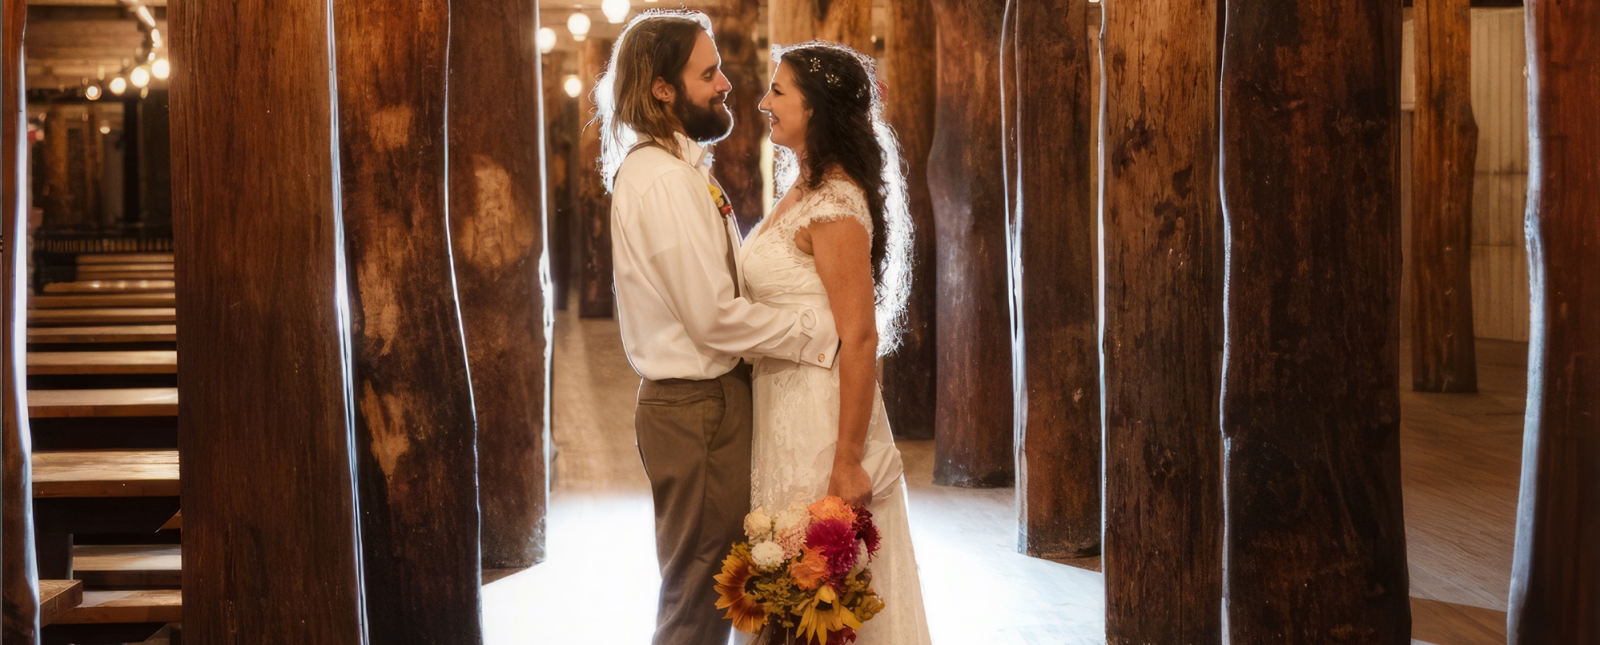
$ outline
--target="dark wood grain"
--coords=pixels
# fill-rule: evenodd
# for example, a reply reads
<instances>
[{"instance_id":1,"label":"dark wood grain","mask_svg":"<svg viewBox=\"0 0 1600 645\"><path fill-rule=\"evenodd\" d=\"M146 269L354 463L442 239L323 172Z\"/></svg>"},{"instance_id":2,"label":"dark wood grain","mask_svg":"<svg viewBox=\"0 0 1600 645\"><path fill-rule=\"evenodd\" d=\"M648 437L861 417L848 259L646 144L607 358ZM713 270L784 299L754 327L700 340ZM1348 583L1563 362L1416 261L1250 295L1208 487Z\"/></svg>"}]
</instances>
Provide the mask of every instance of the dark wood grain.
<instances>
[{"instance_id":1,"label":"dark wood grain","mask_svg":"<svg viewBox=\"0 0 1600 645\"><path fill-rule=\"evenodd\" d=\"M599 122L591 120L595 112L592 93L595 81L604 71L609 62L613 40L591 37L583 43L579 68L583 86L579 99L579 121L581 129L578 140L576 170L573 180L576 184L579 237L582 246L579 276L579 314L586 318L609 318L613 316L614 302L610 218L610 199L604 188L598 165L600 150Z\"/></svg>"},{"instance_id":2,"label":"dark wood grain","mask_svg":"<svg viewBox=\"0 0 1600 645\"><path fill-rule=\"evenodd\" d=\"M768 61L764 60L752 37L758 26L761 0L723 0L713 13L715 39L722 61L722 70L732 87L726 102L733 116L733 129L727 137L715 145L714 175L725 191L733 207L741 232L748 233L763 216L763 175L761 169L761 146L768 127L768 120L758 107L768 87Z\"/></svg>"},{"instance_id":3,"label":"dark wood grain","mask_svg":"<svg viewBox=\"0 0 1600 645\"><path fill-rule=\"evenodd\" d=\"M452 264L447 178L447 90L451 8L449 0L338 0L332 4L337 63L339 157L350 316L350 347L362 566L368 634L373 642L481 643L479 518L473 399ZM468 171L494 173L493 163L473 161ZM489 175L476 189L513 180ZM473 253L517 255L514 248L488 249ZM536 224L522 233L530 246L538 236ZM514 243L518 236L513 228L499 243ZM480 216L465 224L493 226ZM479 208L476 197L457 207Z\"/></svg>"},{"instance_id":4,"label":"dark wood grain","mask_svg":"<svg viewBox=\"0 0 1600 645\"><path fill-rule=\"evenodd\" d=\"M771 0L768 4L769 23L768 27L769 41L774 47L791 45L815 39L830 41L846 45L870 56L873 50L872 35L872 14L873 4L871 0Z\"/></svg>"},{"instance_id":5,"label":"dark wood grain","mask_svg":"<svg viewBox=\"0 0 1600 645\"><path fill-rule=\"evenodd\" d=\"M907 205L913 224L911 283L900 347L882 360L881 379L882 394L893 432L897 436L915 439L934 439L937 382L935 235L934 217L928 183L928 157L934 134L937 87L936 29L931 0L888 0L886 55L881 69L886 88L884 116L897 135L906 174Z\"/></svg>"},{"instance_id":6,"label":"dark wood grain","mask_svg":"<svg viewBox=\"0 0 1600 645\"><path fill-rule=\"evenodd\" d=\"M1529 362L1529 383L1517 531L1508 616L1509 642L1515 645L1600 642L1600 179L1600 52L1594 36L1600 32L1600 5L1532 0L1526 10L1530 88L1530 169L1528 239L1533 318Z\"/></svg>"},{"instance_id":7,"label":"dark wood grain","mask_svg":"<svg viewBox=\"0 0 1600 645\"><path fill-rule=\"evenodd\" d=\"M1236 645L1347 642L1408 645L1410 626L1399 447L1398 301L1401 257L1398 204L1400 7L1385 0L1236 0L1227 4L1222 87L1223 197L1229 235L1226 347L1221 419L1226 442L1226 591L1230 642Z\"/></svg>"},{"instance_id":8,"label":"dark wood grain","mask_svg":"<svg viewBox=\"0 0 1600 645\"><path fill-rule=\"evenodd\" d=\"M189 0L171 5L174 234L181 313L179 351L186 361L177 382L187 395L179 411L184 530L185 635L196 642L244 645L362 642L361 588L353 491L352 441L343 356L349 333L338 322L346 313L335 286L340 279L339 204L336 188L328 3L303 0L268 3L257 0Z\"/></svg>"},{"instance_id":9,"label":"dark wood grain","mask_svg":"<svg viewBox=\"0 0 1600 645\"><path fill-rule=\"evenodd\" d=\"M18 240L26 239L26 217L19 211L24 202L19 170L27 161L27 149L21 127L24 122L23 39L26 8L23 0L0 1L0 156L0 248L0 358L0 462L0 524L4 537L0 541L0 641L11 643L37 643L40 626L40 599L33 550L33 524L30 458L31 447L24 372L25 347L16 344L19 328L25 328L27 259Z\"/></svg>"},{"instance_id":10,"label":"dark wood grain","mask_svg":"<svg viewBox=\"0 0 1600 645\"><path fill-rule=\"evenodd\" d=\"M1084 34L1087 29L1087 0L1067 0L1055 3L1009 0L1006 6L1000 65L1003 107L1007 213L1011 247L1013 381L1024 390L1017 395L1019 551L1039 558L1085 558L1099 553L1101 537L1101 423L1095 267L1097 213L1093 206L1099 189L1088 147L1099 106L1091 105L1090 54L1086 38L1061 38L1061 34Z\"/></svg>"},{"instance_id":11,"label":"dark wood grain","mask_svg":"<svg viewBox=\"0 0 1600 645\"><path fill-rule=\"evenodd\" d=\"M550 296L557 310L565 310L571 286L575 254L573 232L576 217L572 167L578 132L575 99L567 96L563 88L568 53L559 51L541 55L545 153L547 253L549 258L551 287Z\"/></svg>"},{"instance_id":12,"label":"dark wood grain","mask_svg":"<svg viewBox=\"0 0 1600 645\"><path fill-rule=\"evenodd\" d=\"M1169 3L1133 2L1107 5L1102 47L1106 77L1104 242L1105 258L1105 540L1102 564L1106 579L1107 644L1222 642L1222 502L1221 433L1218 424L1222 289L1222 221L1216 178L1218 171L1216 93L1218 73L1218 0L1183 0Z\"/></svg>"},{"instance_id":13,"label":"dark wood grain","mask_svg":"<svg viewBox=\"0 0 1600 645\"><path fill-rule=\"evenodd\" d=\"M543 560L547 488L545 439L548 434L549 346L541 268L546 225L539 54L534 40L539 26L536 4L520 0L453 0L449 9L452 34L471 34L471 38L453 37L450 42L450 222L462 321L465 332L477 421L479 504L482 516L482 563L484 568L528 567Z\"/></svg>"},{"instance_id":14,"label":"dark wood grain","mask_svg":"<svg viewBox=\"0 0 1600 645\"><path fill-rule=\"evenodd\" d=\"M970 487L1004 487L1014 481L1013 399L1007 287L1007 219L1002 165L998 57L1004 0L934 0L938 32L938 101L935 136L930 152L928 178L937 230L937 321L938 381L934 478L939 485Z\"/></svg>"},{"instance_id":15,"label":"dark wood grain","mask_svg":"<svg viewBox=\"0 0 1600 645\"><path fill-rule=\"evenodd\" d=\"M1469 393L1477 391L1471 276L1472 234L1472 199L1478 132L1471 105L1471 9L1468 0L1419 0L1414 9L1416 52L1416 94L1414 139L1412 240L1412 386L1416 391Z\"/></svg>"}]
</instances>

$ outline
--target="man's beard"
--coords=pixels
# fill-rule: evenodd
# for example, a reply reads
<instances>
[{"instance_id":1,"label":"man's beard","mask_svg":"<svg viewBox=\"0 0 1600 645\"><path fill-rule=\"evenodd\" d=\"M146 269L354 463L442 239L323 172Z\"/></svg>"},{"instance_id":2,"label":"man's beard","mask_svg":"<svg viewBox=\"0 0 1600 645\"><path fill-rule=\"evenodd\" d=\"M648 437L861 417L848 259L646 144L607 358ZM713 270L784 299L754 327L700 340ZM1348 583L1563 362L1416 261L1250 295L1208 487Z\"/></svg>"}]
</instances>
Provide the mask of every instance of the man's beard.
<instances>
[{"instance_id":1,"label":"man's beard","mask_svg":"<svg viewBox=\"0 0 1600 645\"><path fill-rule=\"evenodd\" d=\"M674 105L674 111L689 138L705 146L721 140L730 134L733 126L733 121L731 113L726 106L724 100L718 100L706 106L696 105L688 101L685 94L680 91Z\"/></svg>"}]
</instances>

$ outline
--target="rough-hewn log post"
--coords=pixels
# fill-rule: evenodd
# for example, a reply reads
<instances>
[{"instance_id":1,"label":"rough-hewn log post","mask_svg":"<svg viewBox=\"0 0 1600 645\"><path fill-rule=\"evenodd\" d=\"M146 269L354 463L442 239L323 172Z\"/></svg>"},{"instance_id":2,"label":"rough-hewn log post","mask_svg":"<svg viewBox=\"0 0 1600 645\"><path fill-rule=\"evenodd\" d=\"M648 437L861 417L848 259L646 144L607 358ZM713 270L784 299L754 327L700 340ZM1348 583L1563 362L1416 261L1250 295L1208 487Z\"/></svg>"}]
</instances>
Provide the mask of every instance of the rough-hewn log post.
<instances>
[{"instance_id":1,"label":"rough-hewn log post","mask_svg":"<svg viewBox=\"0 0 1600 645\"><path fill-rule=\"evenodd\" d=\"M1009 222L1013 376L1016 387L1017 480L1019 508L1019 551L1038 557L1069 558L1098 554L1101 535L1100 472L1101 426L1095 268L1097 214L1093 206L1098 188L1088 146L1098 106L1091 107L1089 81L1090 54L1086 40L1087 0L1067 0L1057 3L1009 0L1006 5L1000 71L1003 99L1006 200Z\"/></svg>"},{"instance_id":2,"label":"rough-hewn log post","mask_svg":"<svg viewBox=\"0 0 1600 645\"><path fill-rule=\"evenodd\" d=\"M613 314L613 274L611 254L610 199L604 188L598 165L600 150L599 122L594 120L593 88L596 81L608 65L613 45L613 40L591 37L583 43L579 68L584 90L579 98L579 124L582 129L578 141L577 173L573 178L578 196L579 237L583 245L579 281L579 315L588 318L610 318Z\"/></svg>"},{"instance_id":3,"label":"rough-hewn log post","mask_svg":"<svg viewBox=\"0 0 1600 645\"><path fill-rule=\"evenodd\" d=\"M348 337L340 322L348 311L341 293L340 207L335 179L337 141L333 126L330 28L327 2L291 0L268 6L256 1L188 0L171 6L174 223L181 356L179 442L182 455L184 633L195 642L237 645L362 642L361 588L353 491L352 437L344 355Z\"/></svg>"},{"instance_id":4,"label":"rough-hewn log post","mask_svg":"<svg viewBox=\"0 0 1600 645\"><path fill-rule=\"evenodd\" d=\"M546 247L549 260L552 291L549 295L557 309L565 310L572 278L573 256L572 233L576 217L571 168L578 133L575 121L575 100L567 96L563 88L567 52L553 51L541 56L545 151L546 194L547 198L546 213L547 226Z\"/></svg>"},{"instance_id":5,"label":"rough-hewn log post","mask_svg":"<svg viewBox=\"0 0 1600 645\"><path fill-rule=\"evenodd\" d=\"M1508 616L1509 642L1515 645L1547 645L1600 642L1600 117L1595 108L1600 105L1600 50L1594 38L1600 31L1600 4L1532 0L1527 8L1531 149L1528 224L1532 311L1528 398L1518 530Z\"/></svg>"},{"instance_id":6,"label":"rough-hewn log post","mask_svg":"<svg viewBox=\"0 0 1600 645\"><path fill-rule=\"evenodd\" d=\"M472 36L450 38L449 221L477 422L478 500L482 515L482 560L484 568L528 567L543 560L547 493L546 446L550 357L541 261L545 250L545 195L539 54L534 40L538 29L537 4L519 0L451 0L450 11L451 33Z\"/></svg>"},{"instance_id":7,"label":"rough-hewn log post","mask_svg":"<svg viewBox=\"0 0 1600 645\"><path fill-rule=\"evenodd\" d=\"M27 148L24 139L23 37L26 14L25 0L4 0L0 5L0 156L0 247L0 374L0 447L3 477L0 481L0 529L4 529L0 549L0 642L37 644L39 636L38 593L34 553L29 430L23 361L25 350L18 342L26 323L26 219L20 170L27 162Z\"/></svg>"},{"instance_id":8,"label":"rough-hewn log post","mask_svg":"<svg viewBox=\"0 0 1600 645\"><path fill-rule=\"evenodd\" d=\"M337 55L339 151L350 321L351 373L367 629L373 642L481 643L479 518L474 412L451 257L447 202L446 96L450 5L448 0L338 0L333 4ZM473 161L475 171L487 173L476 189L512 179L497 176L491 160ZM537 227L524 236L532 246ZM519 239L510 230L502 243ZM525 142L532 155L537 139Z\"/></svg>"},{"instance_id":9,"label":"rough-hewn log post","mask_svg":"<svg viewBox=\"0 0 1600 645\"><path fill-rule=\"evenodd\" d=\"M1417 0L1414 5L1416 56L1416 101L1414 138L1412 259L1413 263L1412 387L1419 392L1477 392L1471 280L1472 198L1478 132L1471 106L1471 10L1469 0Z\"/></svg>"},{"instance_id":10,"label":"rough-hewn log post","mask_svg":"<svg viewBox=\"0 0 1600 645\"><path fill-rule=\"evenodd\" d=\"M938 101L935 138L931 147L928 176L937 228L938 382L934 479L937 484L970 487L1009 486L1014 478L1013 401L1007 286L1007 229L1002 161L998 51L1005 0L934 0L938 30Z\"/></svg>"},{"instance_id":11,"label":"rough-hewn log post","mask_svg":"<svg viewBox=\"0 0 1600 645\"><path fill-rule=\"evenodd\" d=\"M753 38L759 20L760 0L725 0L713 14L715 38L722 61L722 70L733 86L726 104L733 113L734 127L730 135L715 145L714 174L729 196L742 231L747 232L763 217L763 176L761 170L761 145L767 129L767 117L757 108L768 87L767 61L762 60Z\"/></svg>"},{"instance_id":12,"label":"rough-hewn log post","mask_svg":"<svg viewBox=\"0 0 1600 645\"><path fill-rule=\"evenodd\" d=\"M1228 2L1222 87L1223 195L1230 241L1222 423L1226 439L1227 607L1231 642L1237 645L1348 641L1376 644L1409 644L1408 579L1400 477L1398 369L1399 217L1398 201L1400 5L1384 0L1235 0Z\"/></svg>"},{"instance_id":13,"label":"rough-hewn log post","mask_svg":"<svg viewBox=\"0 0 1600 645\"><path fill-rule=\"evenodd\" d=\"M1106 14L1102 51L1106 69L1104 246L1105 254L1105 540L1102 564L1106 579L1107 644L1221 642L1222 553L1221 432L1218 424L1222 289L1222 230L1217 188L1217 0L1181 0L1171 3L1119 0L1101 5Z\"/></svg>"},{"instance_id":14,"label":"rough-hewn log post","mask_svg":"<svg viewBox=\"0 0 1600 645\"><path fill-rule=\"evenodd\" d=\"M881 378L885 407L896 436L926 440L934 438L937 383L937 355L935 341L936 295L935 226L928 181L928 156L934 134L937 72L936 31L931 0L888 0L886 58L882 70L887 87L885 116L897 135L906 171L908 206L913 223L912 282L900 348L883 360Z\"/></svg>"},{"instance_id":15,"label":"rough-hewn log post","mask_svg":"<svg viewBox=\"0 0 1600 645\"><path fill-rule=\"evenodd\" d=\"M771 0L768 5L769 21L769 41L773 47L785 46L816 39L841 43L869 56L873 53L872 33L872 0Z\"/></svg>"}]
</instances>

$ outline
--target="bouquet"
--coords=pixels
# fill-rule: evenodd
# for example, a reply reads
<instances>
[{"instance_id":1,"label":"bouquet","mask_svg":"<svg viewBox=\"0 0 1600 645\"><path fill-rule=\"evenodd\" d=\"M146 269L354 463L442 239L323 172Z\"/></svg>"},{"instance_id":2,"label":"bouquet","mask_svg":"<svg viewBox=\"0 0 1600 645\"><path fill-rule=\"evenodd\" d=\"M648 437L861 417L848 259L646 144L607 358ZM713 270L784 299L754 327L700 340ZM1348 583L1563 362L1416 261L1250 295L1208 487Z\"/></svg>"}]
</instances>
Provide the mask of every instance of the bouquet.
<instances>
[{"instance_id":1,"label":"bouquet","mask_svg":"<svg viewBox=\"0 0 1600 645\"><path fill-rule=\"evenodd\" d=\"M765 642L839 645L856 641L856 630L882 610L885 603L872 591L870 570L865 566L879 548L880 535L867 509L854 509L834 495L806 506L798 503L772 517L759 508L745 517L745 531L750 541L734 545L715 579L719 610L723 608L736 629L749 633L765 633Z\"/></svg>"}]
</instances>

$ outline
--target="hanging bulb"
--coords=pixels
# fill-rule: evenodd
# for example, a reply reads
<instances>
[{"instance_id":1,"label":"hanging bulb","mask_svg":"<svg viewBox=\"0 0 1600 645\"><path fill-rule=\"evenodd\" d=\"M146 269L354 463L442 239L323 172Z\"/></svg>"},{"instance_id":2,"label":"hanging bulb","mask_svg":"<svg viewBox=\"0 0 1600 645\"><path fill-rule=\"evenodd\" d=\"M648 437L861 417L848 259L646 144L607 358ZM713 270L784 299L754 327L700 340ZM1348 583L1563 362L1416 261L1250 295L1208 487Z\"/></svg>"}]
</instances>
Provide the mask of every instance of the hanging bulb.
<instances>
[{"instance_id":1,"label":"hanging bulb","mask_svg":"<svg viewBox=\"0 0 1600 645\"><path fill-rule=\"evenodd\" d=\"M547 54L552 51L557 43L557 34L553 29L546 27L542 27L538 32L536 40L539 50L543 54Z\"/></svg>"},{"instance_id":2,"label":"hanging bulb","mask_svg":"<svg viewBox=\"0 0 1600 645\"><path fill-rule=\"evenodd\" d=\"M629 0L604 0L602 6L602 11L610 23L614 24L621 23L626 19L630 11L631 7Z\"/></svg>"},{"instance_id":3,"label":"hanging bulb","mask_svg":"<svg viewBox=\"0 0 1600 645\"><path fill-rule=\"evenodd\" d=\"M170 77L170 64L167 58L159 58L151 64L151 73L155 78L164 80Z\"/></svg>"},{"instance_id":4,"label":"hanging bulb","mask_svg":"<svg viewBox=\"0 0 1600 645\"><path fill-rule=\"evenodd\" d=\"M575 41L583 41L590 29L591 25L591 20L584 14L580 12L572 14L567 21L567 26Z\"/></svg>"},{"instance_id":5,"label":"hanging bulb","mask_svg":"<svg viewBox=\"0 0 1600 645\"><path fill-rule=\"evenodd\" d=\"M99 132L104 135L111 133L111 128L108 122L102 121L99 127Z\"/></svg>"},{"instance_id":6,"label":"hanging bulb","mask_svg":"<svg viewBox=\"0 0 1600 645\"><path fill-rule=\"evenodd\" d=\"M164 47L162 35L159 29L152 28L150 34L152 44L152 48L162 48Z\"/></svg>"},{"instance_id":7,"label":"hanging bulb","mask_svg":"<svg viewBox=\"0 0 1600 645\"><path fill-rule=\"evenodd\" d=\"M140 66L135 68L130 72L129 77L130 82L136 87L143 88L149 84L151 77L150 70L144 66Z\"/></svg>"},{"instance_id":8,"label":"hanging bulb","mask_svg":"<svg viewBox=\"0 0 1600 645\"><path fill-rule=\"evenodd\" d=\"M120 96L127 90L127 80L121 76L117 76L110 81L109 88L114 95Z\"/></svg>"},{"instance_id":9,"label":"hanging bulb","mask_svg":"<svg viewBox=\"0 0 1600 645\"><path fill-rule=\"evenodd\" d=\"M565 80L563 86L564 91L570 97L575 98L582 92L582 83L578 76L574 75L568 75Z\"/></svg>"},{"instance_id":10,"label":"hanging bulb","mask_svg":"<svg viewBox=\"0 0 1600 645\"><path fill-rule=\"evenodd\" d=\"M98 84L89 84L85 89L85 94L86 98L92 101L97 100L102 96L102 90Z\"/></svg>"}]
</instances>

